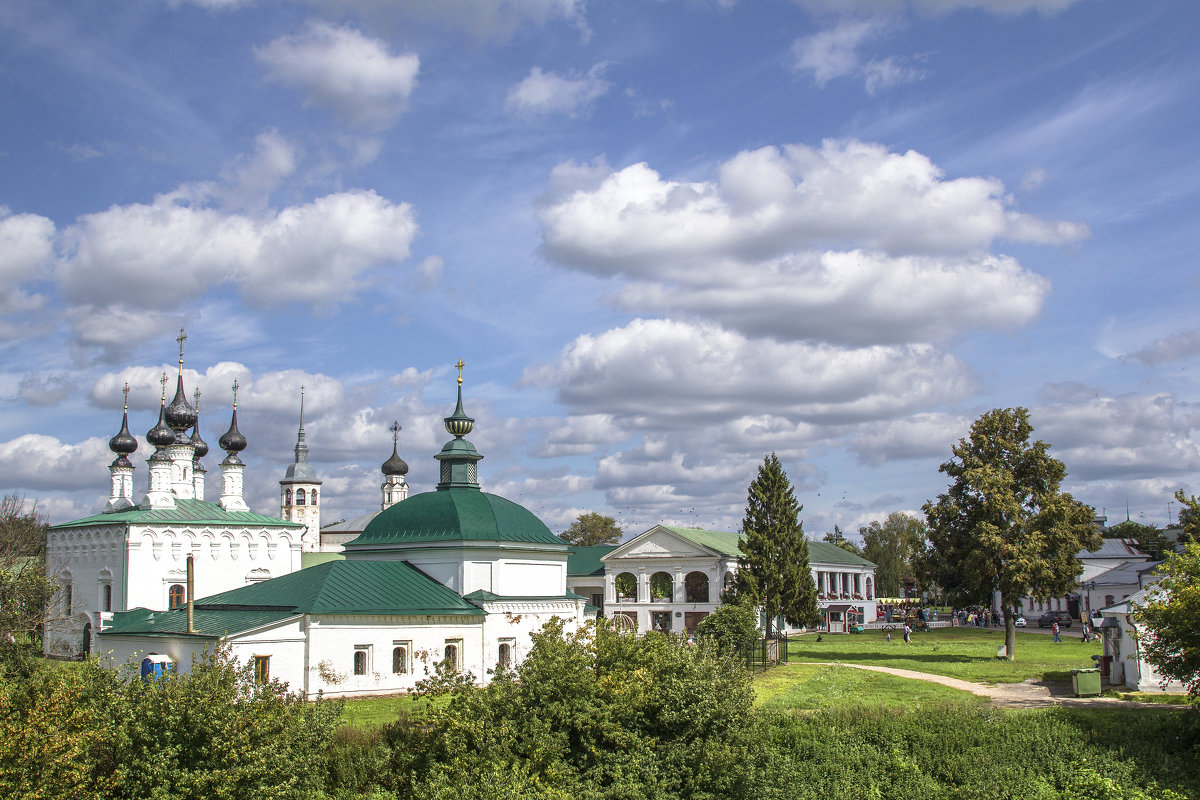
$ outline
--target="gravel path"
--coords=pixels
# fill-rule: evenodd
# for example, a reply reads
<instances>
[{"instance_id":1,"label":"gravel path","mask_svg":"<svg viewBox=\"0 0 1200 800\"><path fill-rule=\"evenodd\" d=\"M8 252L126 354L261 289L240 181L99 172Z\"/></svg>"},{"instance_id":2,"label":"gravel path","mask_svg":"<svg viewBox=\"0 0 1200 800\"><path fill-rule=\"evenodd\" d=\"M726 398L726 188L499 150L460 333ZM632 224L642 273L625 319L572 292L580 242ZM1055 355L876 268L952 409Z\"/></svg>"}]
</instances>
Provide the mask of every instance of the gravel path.
<instances>
[{"instance_id":1,"label":"gravel path","mask_svg":"<svg viewBox=\"0 0 1200 800\"><path fill-rule=\"evenodd\" d=\"M912 670L842 662L799 662L806 664L846 667L888 674L910 679L929 681L989 698L993 705L1006 708L1039 708L1059 705L1076 707L1101 705L1107 707L1169 709L1172 705L1157 703L1141 703L1101 697L1078 698L1073 695L1070 682L1047 681L1032 679L1019 683L984 684Z\"/></svg>"}]
</instances>

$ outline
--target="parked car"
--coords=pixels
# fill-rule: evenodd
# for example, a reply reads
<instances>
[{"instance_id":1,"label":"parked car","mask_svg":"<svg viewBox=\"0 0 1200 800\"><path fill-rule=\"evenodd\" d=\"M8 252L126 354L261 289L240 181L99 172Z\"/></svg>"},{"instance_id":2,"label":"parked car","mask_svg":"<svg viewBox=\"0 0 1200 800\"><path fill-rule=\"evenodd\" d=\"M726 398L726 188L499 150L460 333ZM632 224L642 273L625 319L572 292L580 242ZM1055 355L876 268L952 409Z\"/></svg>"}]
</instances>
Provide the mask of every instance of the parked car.
<instances>
[{"instance_id":1,"label":"parked car","mask_svg":"<svg viewBox=\"0 0 1200 800\"><path fill-rule=\"evenodd\" d=\"M1068 613L1064 611L1051 611L1045 613L1038 618L1038 626L1041 628L1050 628L1056 621L1061 628L1070 628L1072 624L1072 619Z\"/></svg>"},{"instance_id":2,"label":"parked car","mask_svg":"<svg viewBox=\"0 0 1200 800\"><path fill-rule=\"evenodd\" d=\"M1014 621L1014 625L1017 627L1027 627L1027 622L1024 616L1018 616Z\"/></svg>"}]
</instances>

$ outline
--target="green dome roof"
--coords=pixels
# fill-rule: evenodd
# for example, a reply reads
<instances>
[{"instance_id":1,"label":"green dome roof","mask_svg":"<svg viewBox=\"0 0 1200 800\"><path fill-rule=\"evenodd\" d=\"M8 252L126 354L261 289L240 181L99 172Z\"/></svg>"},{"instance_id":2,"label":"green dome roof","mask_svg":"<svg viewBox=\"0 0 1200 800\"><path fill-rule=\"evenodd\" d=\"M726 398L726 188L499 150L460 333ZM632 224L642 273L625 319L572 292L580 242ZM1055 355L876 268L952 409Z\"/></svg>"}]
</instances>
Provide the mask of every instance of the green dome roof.
<instances>
[{"instance_id":1,"label":"green dome roof","mask_svg":"<svg viewBox=\"0 0 1200 800\"><path fill-rule=\"evenodd\" d=\"M348 555L359 547L373 545L466 542L524 543L567 547L565 543L529 510L500 496L468 488L448 488L414 495L379 513L366 527L360 536L344 545Z\"/></svg>"}]
</instances>

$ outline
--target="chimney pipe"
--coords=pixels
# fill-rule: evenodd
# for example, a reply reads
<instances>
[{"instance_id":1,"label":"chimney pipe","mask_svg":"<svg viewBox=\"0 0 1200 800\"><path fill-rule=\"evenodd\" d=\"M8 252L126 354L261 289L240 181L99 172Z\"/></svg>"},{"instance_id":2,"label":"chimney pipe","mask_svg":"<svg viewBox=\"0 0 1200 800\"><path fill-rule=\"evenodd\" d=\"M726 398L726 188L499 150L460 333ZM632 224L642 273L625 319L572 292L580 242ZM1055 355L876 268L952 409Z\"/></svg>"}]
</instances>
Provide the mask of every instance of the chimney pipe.
<instances>
[{"instance_id":1,"label":"chimney pipe","mask_svg":"<svg viewBox=\"0 0 1200 800\"><path fill-rule=\"evenodd\" d=\"M186 561L186 579L187 599L186 610L187 634L195 634L194 621L194 556L189 552Z\"/></svg>"}]
</instances>

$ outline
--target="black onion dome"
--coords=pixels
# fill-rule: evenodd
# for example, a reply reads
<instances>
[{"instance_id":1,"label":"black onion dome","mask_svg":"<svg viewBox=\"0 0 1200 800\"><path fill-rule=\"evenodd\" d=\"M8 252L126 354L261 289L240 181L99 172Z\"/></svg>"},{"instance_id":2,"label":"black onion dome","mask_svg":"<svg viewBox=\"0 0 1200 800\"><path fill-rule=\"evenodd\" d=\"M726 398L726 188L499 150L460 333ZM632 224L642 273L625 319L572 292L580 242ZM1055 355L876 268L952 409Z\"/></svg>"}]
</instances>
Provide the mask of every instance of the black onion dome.
<instances>
[{"instance_id":1,"label":"black onion dome","mask_svg":"<svg viewBox=\"0 0 1200 800\"><path fill-rule=\"evenodd\" d=\"M386 476L405 476L409 470L409 466L398 454L396 444L394 443L393 453L389 459L382 464L381 471Z\"/></svg>"},{"instance_id":2,"label":"black onion dome","mask_svg":"<svg viewBox=\"0 0 1200 800\"><path fill-rule=\"evenodd\" d=\"M127 410L123 416L122 426L118 434L111 438L109 442L109 446L110 450L119 456L118 461L126 456L135 452L138 447L138 442L129 432L128 425Z\"/></svg>"},{"instance_id":3,"label":"black onion dome","mask_svg":"<svg viewBox=\"0 0 1200 800\"><path fill-rule=\"evenodd\" d=\"M231 421L230 428L220 438L218 444L224 450L231 456L244 450L247 446L247 441L243 434L238 430L237 421L236 408L234 408Z\"/></svg>"},{"instance_id":4,"label":"black onion dome","mask_svg":"<svg viewBox=\"0 0 1200 800\"><path fill-rule=\"evenodd\" d=\"M197 418L197 412L188 401L184 389L181 373L177 380L177 391L171 403L166 408L165 414L167 423L175 432L182 433L195 425ZM184 436L175 438L185 441Z\"/></svg>"},{"instance_id":5,"label":"black onion dome","mask_svg":"<svg viewBox=\"0 0 1200 800\"><path fill-rule=\"evenodd\" d=\"M125 454L119 454L117 458L113 461L111 466L133 469L134 465L128 459Z\"/></svg>"},{"instance_id":6,"label":"black onion dome","mask_svg":"<svg viewBox=\"0 0 1200 800\"><path fill-rule=\"evenodd\" d=\"M209 447L205 441L200 437L198 421L193 431L190 441L194 448L194 460L198 460L207 455L209 451Z\"/></svg>"},{"instance_id":7,"label":"black onion dome","mask_svg":"<svg viewBox=\"0 0 1200 800\"><path fill-rule=\"evenodd\" d=\"M155 427L148 432L146 437L148 442L158 448L166 447L175 443L175 433L167 424L165 418L165 408L160 405L160 414L158 422Z\"/></svg>"}]
</instances>

